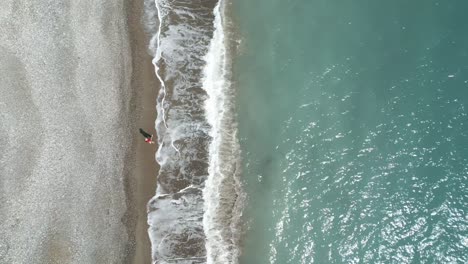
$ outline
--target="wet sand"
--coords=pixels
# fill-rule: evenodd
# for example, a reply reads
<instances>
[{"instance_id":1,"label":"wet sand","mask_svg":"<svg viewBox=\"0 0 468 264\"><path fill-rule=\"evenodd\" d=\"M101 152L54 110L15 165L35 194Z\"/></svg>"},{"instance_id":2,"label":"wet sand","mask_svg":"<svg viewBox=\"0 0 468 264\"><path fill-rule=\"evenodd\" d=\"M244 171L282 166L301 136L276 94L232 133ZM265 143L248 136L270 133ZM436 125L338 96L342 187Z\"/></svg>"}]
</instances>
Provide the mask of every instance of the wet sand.
<instances>
[{"instance_id":1,"label":"wet sand","mask_svg":"<svg viewBox=\"0 0 468 264\"><path fill-rule=\"evenodd\" d=\"M151 145L144 142L142 136L136 132L133 141L136 147L132 156L134 157L135 167L127 181L127 205L132 209L127 212L134 217L127 227L134 238L135 245L134 254L131 258L133 264L151 263L151 247L148 235L147 212L147 203L155 193L158 168L155 158L155 153L157 149L157 144ZM133 73L131 85L136 94L135 99L135 116L136 120L134 131L141 128L154 135L154 140L157 141L154 129L154 122L156 118L156 98L159 84L154 73L154 67L151 61L152 57L148 54L147 49L149 41L143 29L142 22L143 0L134 0L129 3L127 11L130 36L130 44L132 48L132 58Z\"/></svg>"},{"instance_id":2,"label":"wet sand","mask_svg":"<svg viewBox=\"0 0 468 264\"><path fill-rule=\"evenodd\" d=\"M99 1L84 0L79 2L5 0L0 8L0 143L0 263L150 263L150 252L146 229L146 202L154 192L157 169L154 159L156 145L144 145L137 129L142 127L153 132L155 109L156 84L150 59L146 52L146 41L140 27L138 1Z\"/></svg>"}]
</instances>

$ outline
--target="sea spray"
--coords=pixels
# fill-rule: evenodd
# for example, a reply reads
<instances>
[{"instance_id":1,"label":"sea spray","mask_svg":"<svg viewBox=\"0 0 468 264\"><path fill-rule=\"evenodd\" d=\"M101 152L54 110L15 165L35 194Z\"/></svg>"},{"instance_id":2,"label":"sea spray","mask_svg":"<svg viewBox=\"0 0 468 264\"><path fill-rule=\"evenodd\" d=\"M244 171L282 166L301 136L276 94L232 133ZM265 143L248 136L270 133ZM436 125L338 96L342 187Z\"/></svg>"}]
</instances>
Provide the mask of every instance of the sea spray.
<instances>
[{"instance_id":1,"label":"sea spray","mask_svg":"<svg viewBox=\"0 0 468 264\"><path fill-rule=\"evenodd\" d=\"M206 263L207 259L205 245L206 238L203 228L204 202L202 193L208 174L210 155L208 151L212 137L212 129L205 116L205 101L209 96L203 87L204 68L207 64L206 57L213 34L214 9L218 1L206 1L194 3L190 1L172 1L159 0L145 4L148 18L157 17L158 23L151 21L148 28L153 29L150 48L154 56L155 73L160 83L160 89L157 101L157 115L156 126L159 147L155 157L160 166L156 195L148 204L148 212L149 234L152 245L152 255L153 263Z\"/></svg>"},{"instance_id":2,"label":"sea spray","mask_svg":"<svg viewBox=\"0 0 468 264\"><path fill-rule=\"evenodd\" d=\"M229 40L226 38L223 14L225 1L221 0L214 10L214 31L208 52L205 58L206 62L203 79L203 89L208 93L208 98L205 102L205 109L207 120L211 127L210 134L212 138L209 149L209 164L208 175L203 192L204 204L204 214L203 223L206 239L207 263L237 263L239 255L238 245L240 231L238 227L241 213L242 195L240 180L240 152L237 134L237 128L234 99L235 95L231 80L231 62L228 47Z\"/></svg>"}]
</instances>

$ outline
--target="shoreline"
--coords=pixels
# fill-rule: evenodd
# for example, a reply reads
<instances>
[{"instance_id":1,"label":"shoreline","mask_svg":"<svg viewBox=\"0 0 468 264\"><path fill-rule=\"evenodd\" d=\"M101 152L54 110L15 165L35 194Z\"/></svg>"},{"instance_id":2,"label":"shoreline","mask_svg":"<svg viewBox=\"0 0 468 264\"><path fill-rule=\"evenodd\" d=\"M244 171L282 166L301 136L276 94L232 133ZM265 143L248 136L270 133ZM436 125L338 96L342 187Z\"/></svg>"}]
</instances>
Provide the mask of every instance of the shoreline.
<instances>
[{"instance_id":1,"label":"shoreline","mask_svg":"<svg viewBox=\"0 0 468 264\"><path fill-rule=\"evenodd\" d=\"M154 195L156 188L156 180L159 167L155 160L155 154L158 146L145 143L138 132L138 128L142 128L155 136L154 124L156 117L156 98L159 87L155 74L151 56L148 51L149 38L144 30L143 19L143 0L134 0L126 3L126 7L128 30L132 59L131 91L132 95L131 106L134 117L130 134L134 136L131 141L131 147L126 159L131 165L124 178L124 184L126 196L127 210L122 220L126 226L128 235L127 252L124 263L151 263L151 246L148 234L147 211L147 203Z\"/></svg>"}]
</instances>

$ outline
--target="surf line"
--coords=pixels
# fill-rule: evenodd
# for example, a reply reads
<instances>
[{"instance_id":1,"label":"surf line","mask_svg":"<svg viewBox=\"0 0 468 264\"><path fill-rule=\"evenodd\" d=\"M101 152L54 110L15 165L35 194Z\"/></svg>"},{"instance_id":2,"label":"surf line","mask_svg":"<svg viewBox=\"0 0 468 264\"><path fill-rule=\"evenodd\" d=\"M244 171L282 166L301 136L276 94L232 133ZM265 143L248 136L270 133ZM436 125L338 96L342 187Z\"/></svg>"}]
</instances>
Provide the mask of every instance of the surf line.
<instances>
[{"instance_id":1,"label":"surf line","mask_svg":"<svg viewBox=\"0 0 468 264\"><path fill-rule=\"evenodd\" d=\"M235 119L235 96L231 80L231 58L229 49L229 39L225 17L226 0L219 0L213 11L214 17L213 25L214 31L205 60L206 64L204 68L203 83L203 89L209 94L205 102L205 115L210 128L209 134L212 139L209 146L209 160L208 175L203 190L204 211L203 220L203 228L206 239L205 245L208 264L221 263L228 263L237 264L240 253L239 243L240 239L239 226L242 206L244 201L240 182L240 148L237 136L237 123Z\"/></svg>"},{"instance_id":2,"label":"surf line","mask_svg":"<svg viewBox=\"0 0 468 264\"><path fill-rule=\"evenodd\" d=\"M163 18L159 2L161 0L155 0L155 5L157 12L159 22L158 29L156 36L156 44L157 44L155 57L152 62L155 68L155 73L160 83L161 87L162 94L161 107L160 105L162 120L164 125L166 129L169 129L166 120L165 108L164 105L166 97L166 86L164 81L159 73L160 68L157 63L162 59L163 59L161 50L160 45L161 40L160 39ZM178 154L179 158L181 155L179 150L175 145L171 136L171 145ZM162 143L160 147L164 144L162 140Z\"/></svg>"},{"instance_id":3,"label":"surf line","mask_svg":"<svg viewBox=\"0 0 468 264\"><path fill-rule=\"evenodd\" d=\"M160 81L163 97L161 101L162 107L161 106L163 124L167 129L168 127L166 122L165 115L164 105L166 94L166 88L165 83L159 73L160 67L159 68L158 63L162 58L162 53L160 47L160 38L162 23L163 18L161 12L161 10L159 4L159 0L155 0L155 6L157 10L158 19L159 21L158 30L156 36L156 42L157 44L155 57L152 62L155 67L155 73L159 81Z\"/></svg>"}]
</instances>

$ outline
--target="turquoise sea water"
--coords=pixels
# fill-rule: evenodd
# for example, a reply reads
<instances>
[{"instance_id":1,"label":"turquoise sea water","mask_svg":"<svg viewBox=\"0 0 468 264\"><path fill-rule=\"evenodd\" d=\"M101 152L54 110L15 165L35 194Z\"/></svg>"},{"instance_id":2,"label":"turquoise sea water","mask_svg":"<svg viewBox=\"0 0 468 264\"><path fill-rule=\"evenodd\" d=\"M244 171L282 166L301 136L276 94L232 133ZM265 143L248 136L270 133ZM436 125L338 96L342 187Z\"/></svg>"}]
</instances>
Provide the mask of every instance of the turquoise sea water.
<instances>
[{"instance_id":1,"label":"turquoise sea water","mask_svg":"<svg viewBox=\"0 0 468 264\"><path fill-rule=\"evenodd\" d=\"M249 200L244 218L249 228L243 243L242 264L292 263L468 263L468 65L468 25L465 12L468 8L467 1L404 1L260 0L255 1L239 0L234 3L243 42L240 56L236 63L240 137L244 164L243 175Z\"/></svg>"}]
</instances>

